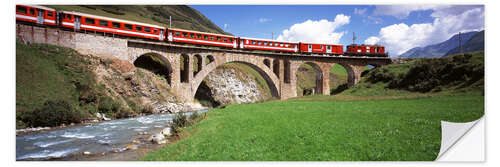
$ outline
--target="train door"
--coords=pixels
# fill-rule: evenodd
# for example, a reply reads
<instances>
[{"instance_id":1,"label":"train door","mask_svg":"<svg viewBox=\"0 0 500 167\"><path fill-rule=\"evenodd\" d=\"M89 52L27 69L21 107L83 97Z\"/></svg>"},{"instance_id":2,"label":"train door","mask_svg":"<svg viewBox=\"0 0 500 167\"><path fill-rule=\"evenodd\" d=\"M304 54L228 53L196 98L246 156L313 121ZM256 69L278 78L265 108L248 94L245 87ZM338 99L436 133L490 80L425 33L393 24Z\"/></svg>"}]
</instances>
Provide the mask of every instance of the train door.
<instances>
[{"instance_id":1,"label":"train door","mask_svg":"<svg viewBox=\"0 0 500 167\"><path fill-rule=\"evenodd\" d=\"M167 31L169 32L167 37L168 41L173 41L173 38L172 31ZM160 36L160 40L164 40L164 30L162 29L161 28L159 32Z\"/></svg>"},{"instance_id":2,"label":"train door","mask_svg":"<svg viewBox=\"0 0 500 167\"><path fill-rule=\"evenodd\" d=\"M81 21L81 17L80 16L76 16L75 14L74 19L74 27L76 30L80 30Z\"/></svg>"},{"instance_id":3,"label":"train door","mask_svg":"<svg viewBox=\"0 0 500 167\"><path fill-rule=\"evenodd\" d=\"M237 40L235 39L233 39L233 48L237 48Z\"/></svg>"},{"instance_id":4,"label":"train door","mask_svg":"<svg viewBox=\"0 0 500 167\"><path fill-rule=\"evenodd\" d=\"M37 10L37 23L39 24L43 24L44 18L44 10L38 9Z\"/></svg>"},{"instance_id":5,"label":"train door","mask_svg":"<svg viewBox=\"0 0 500 167\"><path fill-rule=\"evenodd\" d=\"M244 47L244 42L245 40L244 39L240 39L240 48L243 49Z\"/></svg>"},{"instance_id":6,"label":"train door","mask_svg":"<svg viewBox=\"0 0 500 167\"><path fill-rule=\"evenodd\" d=\"M327 44L326 53L332 53L332 48L329 44L328 46Z\"/></svg>"},{"instance_id":7,"label":"train door","mask_svg":"<svg viewBox=\"0 0 500 167\"><path fill-rule=\"evenodd\" d=\"M312 45L310 43L308 46L308 52L312 52Z\"/></svg>"}]
</instances>

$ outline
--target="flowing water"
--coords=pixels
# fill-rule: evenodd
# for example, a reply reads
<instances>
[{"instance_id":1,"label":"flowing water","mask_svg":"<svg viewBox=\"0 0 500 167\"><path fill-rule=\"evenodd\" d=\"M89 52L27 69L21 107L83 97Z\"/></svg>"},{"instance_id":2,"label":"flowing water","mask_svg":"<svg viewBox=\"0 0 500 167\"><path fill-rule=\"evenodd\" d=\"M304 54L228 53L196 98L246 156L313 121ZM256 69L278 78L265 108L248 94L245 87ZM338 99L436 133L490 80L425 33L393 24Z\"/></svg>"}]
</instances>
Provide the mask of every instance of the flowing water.
<instances>
[{"instance_id":1,"label":"flowing water","mask_svg":"<svg viewBox=\"0 0 500 167\"><path fill-rule=\"evenodd\" d=\"M175 114L157 114L155 115L142 116L131 118L114 120L90 125L69 128L20 136L16 136L16 160L31 159L40 159L62 157L75 153L86 152L95 153L113 151L123 151L125 146L131 143L134 136L136 136L141 132L150 132L155 129L166 127ZM197 112L202 113L207 111L205 110ZM189 116L190 112L185 114Z\"/></svg>"}]
</instances>

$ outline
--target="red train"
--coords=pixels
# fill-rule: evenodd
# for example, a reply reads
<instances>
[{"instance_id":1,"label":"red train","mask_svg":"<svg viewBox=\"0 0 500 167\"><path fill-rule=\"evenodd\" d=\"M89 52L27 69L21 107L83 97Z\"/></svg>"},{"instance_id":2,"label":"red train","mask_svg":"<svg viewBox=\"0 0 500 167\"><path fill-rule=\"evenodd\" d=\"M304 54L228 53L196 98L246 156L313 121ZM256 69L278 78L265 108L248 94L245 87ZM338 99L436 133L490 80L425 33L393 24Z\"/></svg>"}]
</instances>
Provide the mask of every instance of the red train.
<instances>
[{"instance_id":1,"label":"red train","mask_svg":"<svg viewBox=\"0 0 500 167\"><path fill-rule=\"evenodd\" d=\"M297 53L311 55L326 55L335 56L342 55L351 56L388 57L384 47L379 45L348 45L345 53L342 45L279 41L275 40L241 37L188 30L170 28L144 23L94 15L69 11L57 11L53 9L41 6L31 5L16 5L16 20L33 24L52 26L79 31L92 31L113 34L130 37L141 38L176 43L202 45L203 46L212 46L253 51L254 50L270 51L274 52Z\"/></svg>"}]
</instances>

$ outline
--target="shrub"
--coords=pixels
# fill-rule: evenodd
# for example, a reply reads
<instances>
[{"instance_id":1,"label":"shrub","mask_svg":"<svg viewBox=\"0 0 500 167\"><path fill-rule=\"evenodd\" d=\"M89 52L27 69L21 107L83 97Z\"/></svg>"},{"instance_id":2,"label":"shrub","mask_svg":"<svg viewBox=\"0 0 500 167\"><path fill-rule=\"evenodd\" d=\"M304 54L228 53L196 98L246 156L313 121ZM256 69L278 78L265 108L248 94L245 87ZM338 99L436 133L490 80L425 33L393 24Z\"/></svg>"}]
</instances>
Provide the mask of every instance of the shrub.
<instances>
[{"instance_id":1,"label":"shrub","mask_svg":"<svg viewBox=\"0 0 500 167\"><path fill-rule=\"evenodd\" d=\"M117 102L115 102L112 98L105 96L106 97L101 97L99 103L98 109L100 112L110 114L118 112L121 107L121 103Z\"/></svg>"},{"instance_id":2,"label":"shrub","mask_svg":"<svg viewBox=\"0 0 500 167\"><path fill-rule=\"evenodd\" d=\"M44 103L42 107L34 110L30 112L28 112L23 116L22 121L32 127L43 126L57 126L63 124L77 123L82 121L86 116L84 113L74 109L72 105L66 101L62 100L52 101L52 100Z\"/></svg>"},{"instance_id":3,"label":"shrub","mask_svg":"<svg viewBox=\"0 0 500 167\"><path fill-rule=\"evenodd\" d=\"M153 106L151 104L146 104L148 105L144 105L142 108L142 113L150 114L154 113L154 109L155 110Z\"/></svg>"},{"instance_id":4,"label":"shrub","mask_svg":"<svg viewBox=\"0 0 500 167\"><path fill-rule=\"evenodd\" d=\"M120 110L115 114L115 118L119 119L122 118L128 118L136 114L130 109L128 108L120 108Z\"/></svg>"},{"instance_id":5,"label":"shrub","mask_svg":"<svg viewBox=\"0 0 500 167\"><path fill-rule=\"evenodd\" d=\"M188 121L187 116L182 112L180 112L175 114L171 124L171 129L174 134L179 133L181 128L184 127L188 126Z\"/></svg>"}]
</instances>

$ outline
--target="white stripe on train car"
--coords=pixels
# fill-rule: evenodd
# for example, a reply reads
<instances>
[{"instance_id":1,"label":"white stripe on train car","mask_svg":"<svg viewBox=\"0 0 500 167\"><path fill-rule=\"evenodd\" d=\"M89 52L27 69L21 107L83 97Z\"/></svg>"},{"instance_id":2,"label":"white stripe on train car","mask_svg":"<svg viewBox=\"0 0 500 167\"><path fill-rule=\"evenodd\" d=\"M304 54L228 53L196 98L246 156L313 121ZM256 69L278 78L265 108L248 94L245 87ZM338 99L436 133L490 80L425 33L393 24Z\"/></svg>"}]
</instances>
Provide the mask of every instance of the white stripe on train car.
<instances>
[{"instance_id":1,"label":"white stripe on train car","mask_svg":"<svg viewBox=\"0 0 500 167\"><path fill-rule=\"evenodd\" d=\"M54 20L44 19L44 22L55 23L55 21Z\"/></svg>"},{"instance_id":2,"label":"white stripe on train car","mask_svg":"<svg viewBox=\"0 0 500 167\"><path fill-rule=\"evenodd\" d=\"M74 27L74 23L68 22L64 22L61 24L65 25L72 26Z\"/></svg>"},{"instance_id":3,"label":"white stripe on train car","mask_svg":"<svg viewBox=\"0 0 500 167\"><path fill-rule=\"evenodd\" d=\"M175 38L174 36L174 40L178 40L189 41L201 42L214 44L218 44L230 46L234 46L233 45L232 43L227 43L215 42L211 41L197 40L191 39L179 38Z\"/></svg>"},{"instance_id":4,"label":"white stripe on train car","mask_svg":"<svg viewBox=\"0 0 500 167\"><path fill-rule=\"evenodd\" d=\"M82 23L81 27L97 29L104 30L113 31L117 32L133 34L137 35L141 35L153 37L158 37L157 35L151 34L142 33L129 31L120 30L107 28L101 27L92 26L83 24Z\"/></svg>"},{"instance_id":5,"label":"white stripe on train car","mask_svg":"<svg viewBox=\"0 0 500 167\"><path fill-rule=\"evenodd\" d=\"M21 15L16 14L16 17L27 19L34 20L38 20L36 19L38 18L29 16Z\"/></svg>"},{"instance_id":6,"label":"white stripe on train car","mask_svg":"<svg viewBox=\"0 0 500 167\"><path fill-rule=\"evenodd\" d=\"M248 48L260 48L273 49L288 50L293 51L296 49L294 48L285 48L275 47L259 46L257 46L247 45L243 47Z\"/></svg>"}]
</instances>

